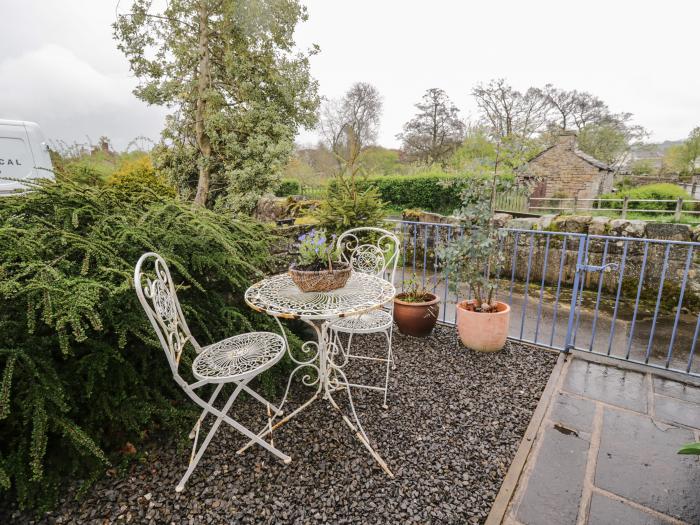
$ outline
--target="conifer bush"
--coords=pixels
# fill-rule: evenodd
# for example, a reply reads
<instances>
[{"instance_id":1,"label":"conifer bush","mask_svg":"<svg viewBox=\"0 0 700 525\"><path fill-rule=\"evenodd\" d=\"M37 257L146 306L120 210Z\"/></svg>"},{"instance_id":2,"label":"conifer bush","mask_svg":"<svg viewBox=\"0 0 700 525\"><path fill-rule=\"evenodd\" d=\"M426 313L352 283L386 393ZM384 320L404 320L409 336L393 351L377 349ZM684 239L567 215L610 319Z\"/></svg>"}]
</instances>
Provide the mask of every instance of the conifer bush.
<instances>
[{"instance_id":1,"label":"conifer bush","mask_svg":"<svg viewBox=\"0 0 700 525\"><path fill-rule=\"evenodd\" d=\"M262 225L205 210L135 182L94 187L63 179L55 183L40 181L28 195L0 198L0 497L5 506L14 498L21 508L47 509L55 500L62 482L76 479L86 486L122 457L118 451L136 447L149 433L159 429L178 436L188 431L198 413L174 383L164 354L133 290L133 268L140 254L149 250L160 252L169 263L189 326L202 345L228 336L255 329L276 329L269 317L254 312L243 303L243 290L268 267L270 236ZM192 356L184 356L180 368L186 378Z\"/></svg>"}]
</instances>

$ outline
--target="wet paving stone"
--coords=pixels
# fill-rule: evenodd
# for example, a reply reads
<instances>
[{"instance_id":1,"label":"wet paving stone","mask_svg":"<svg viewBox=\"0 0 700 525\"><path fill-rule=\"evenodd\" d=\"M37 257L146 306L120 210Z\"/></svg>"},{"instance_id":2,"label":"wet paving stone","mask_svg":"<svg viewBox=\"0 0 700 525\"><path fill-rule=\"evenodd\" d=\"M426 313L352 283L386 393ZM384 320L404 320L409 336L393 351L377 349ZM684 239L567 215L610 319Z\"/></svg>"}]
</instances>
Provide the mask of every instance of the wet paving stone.
<instances>
[{"instance_id":1,"label":"wet paving stone","mask_svg":"<svg viewBox=\"0 0 700 525\"><path fill-rule=\"evenodd\" d=\"M538 453L538 459L530 476L523 496L516 511L517 520L526 525L568 525L576 522L579 508L589 446L589 442L573 433L564 432L550 427L545 430L543 441Z\"/></svg>"},{"instance_id":2,"label":"wet paving stone","mask_svg":"<svg viewBox=\"0 0 700 525\"><path fill-rule=\"evenodd\" d=\"M595 403L589 400L577 398L559 392L555 399L550 416L550 420L554 423L558 423L566 427L580 431L590 433L592 429L592 425L595 408Z\"/></svg>"},{"instance_id":3,"label":"wet paving stone","mask_svg":"<svg viewBox=\"0 0 700 525\"><path fill-rule=\"evenodd\" d=\"M653 379L654 393L662 395L700 404L700 387L689 385L677 381L656 377Z\"/></svg>"},{"instance_id":4,"label":"wet paving stone","mask_svg":"<svg viewBox=\"0 0 700 525\"><path fill-rule=\"evenodd\" d=\"M695 428L700 430L700 405L674 398L656 395L654 400L655 414L655 418L672 423L675 423Z\"/></svg>"},{"instance_id":5,"label":"wet paving stone","mask_svg":"<svg viewBox=\"0 0 700 525\"><path fill-rule=\"evenodd\" d=\"M570 364L564 386L564 390L607 403L639 412L646 413L647 409L647 387L644 374L638 372L620 369L612 366L607 366L576 359Z\"/></svg>"},{"instance_id":6,"label":"wet paving stone","mask_svg":"<svg viewBox=\"0 0 700 525\"><path fill-rule=\"evenodd\" d=\"M677 451L681 444L694 440L693 433L688 430L652 421L650 417L605 408L595 479L596 486L662 513L676 517L690 523L700 523L700 499L697 494L700 483L700 462L697 457L678 455Z\"/></svg>"},{"instance_id":7,"label":"wet paving stone","mask_svg":"<svg viewBox=\"0 0 700 525\"><path fill-rule=\"evenodd\" d=\"M614 500L600 494L594 493L592 497L587 525L667 525L669 521L661 520L650 514L619 500Z\"/></svg>"}]
</instances>

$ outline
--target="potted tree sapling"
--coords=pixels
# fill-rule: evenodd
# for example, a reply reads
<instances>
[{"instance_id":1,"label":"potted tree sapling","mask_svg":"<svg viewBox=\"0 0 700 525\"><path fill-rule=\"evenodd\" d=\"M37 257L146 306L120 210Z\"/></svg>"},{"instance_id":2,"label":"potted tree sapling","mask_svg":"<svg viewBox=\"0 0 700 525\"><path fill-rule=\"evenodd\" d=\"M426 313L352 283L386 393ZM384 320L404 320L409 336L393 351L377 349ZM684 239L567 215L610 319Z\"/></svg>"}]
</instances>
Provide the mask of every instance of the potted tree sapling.
<instances>
[{"instance_id":1,"label":"potted tree sapling","mask_svg":"<svg viewBox=\"0 0 700 525\"><path fill-rule=\"evenodd\" d=\"M426 337L431 333L436 323L439 313L439 298L433 293L420 286L414 273L412 278L404 283L404 291L398 293L394 299L393 317L401 333L416 337Z\"/></svg>"},{"instance_id":2,"label":"potted tree sapling","mask_svg":"<svg viewBox=\"0 0 700 525\"><path fill-rule=\"evenodd\" d=\"M494 224L492 210L494 197L496 190L505 191L510 185L509 181L500 181L494 177L471 177L463 186L461 194L462 206L455 213L464 229L464 235L452 240L440 249L439 254L450 280L450 287L452 291L458 292L460 284L466 284L471 299L456 303L456 319L459 336L465 346L474 350L484 352L498 351L505 345L509 326L510 306L495 299L497 283L494 277L499 274L504 262L504 256L501 242L506 234Z\"/></svg>"}]
</instances>

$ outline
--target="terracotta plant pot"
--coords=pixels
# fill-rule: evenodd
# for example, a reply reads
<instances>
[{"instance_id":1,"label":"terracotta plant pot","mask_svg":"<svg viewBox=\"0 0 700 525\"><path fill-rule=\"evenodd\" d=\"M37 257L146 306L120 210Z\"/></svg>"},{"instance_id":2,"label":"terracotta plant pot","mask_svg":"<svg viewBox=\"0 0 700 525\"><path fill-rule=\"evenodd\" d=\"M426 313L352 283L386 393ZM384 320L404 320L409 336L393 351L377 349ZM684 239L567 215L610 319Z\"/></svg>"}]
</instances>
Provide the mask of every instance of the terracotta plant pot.
<instances>
[{"instance_id":1,"label":"terracotta plant pot","mask_svg":"<svg viewBox=\"0 0 700 525\"><path fill-rule=\"evenodd\" d=\"M485 313L475 311L469 306L473 305L473 301L463 301L457 304L457 328L460 339L465 346L473 350L481 352L492 352L500 350L504 347L508 335L510 312L510 307L507 303L496 302L496 312Z\"/></svg>"},{"instance_id":2,"label":"terracotta plant pot","mask_svg":"<svg viewBox=\"0 0 700 525\"><path fill-rule=\"evenodd\" d=\"M423 302L407 302L402 300L402 293L399 293L394 300L394 305L393 316L400 332L404 334L416 337L426 337L431 333L437 321L439 314L439 298L430 292L425 294L431 298Z\"/></svg>"}]
</instances>

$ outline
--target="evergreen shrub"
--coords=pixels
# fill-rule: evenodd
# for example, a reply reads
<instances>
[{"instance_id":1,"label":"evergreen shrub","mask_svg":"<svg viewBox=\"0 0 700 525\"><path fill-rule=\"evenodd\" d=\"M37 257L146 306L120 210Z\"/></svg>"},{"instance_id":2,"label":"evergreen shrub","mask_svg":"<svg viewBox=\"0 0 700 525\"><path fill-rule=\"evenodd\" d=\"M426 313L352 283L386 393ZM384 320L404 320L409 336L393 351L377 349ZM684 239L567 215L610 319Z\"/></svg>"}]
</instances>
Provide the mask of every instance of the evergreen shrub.
<instances>
[{"instance_id":1,"label":"evergreen shrub","mask_svg":"<svg viewBox=\"0 0 700 525\"><path fill-rule=\"evenodd\" d=\"M134 265L143 251L156 251L166 258L179 285L178 294L191 329L202 345L239 333L256 329L275 330L274 320L251 310L243 303L243 291L270 263L270 235L262 225L197 207L132 180L127 184L91 186L60 178L58 182L40 181L28 195L0 198L0 501L5 508L13 498L21 508L44 510L55 502L62 482L79 479L84 487L104 473L106 467L124 461L123 451L133 451L152 432L160 430L179 437L189 430L199 412L174 383L165 356L135 294L132 280ZM193 355L184 354L180 369L186 379ZM275 378L269 375L261 380L269 385Z\"/></svg>"}]
</instances>

